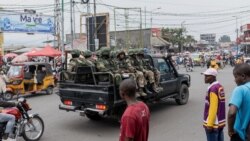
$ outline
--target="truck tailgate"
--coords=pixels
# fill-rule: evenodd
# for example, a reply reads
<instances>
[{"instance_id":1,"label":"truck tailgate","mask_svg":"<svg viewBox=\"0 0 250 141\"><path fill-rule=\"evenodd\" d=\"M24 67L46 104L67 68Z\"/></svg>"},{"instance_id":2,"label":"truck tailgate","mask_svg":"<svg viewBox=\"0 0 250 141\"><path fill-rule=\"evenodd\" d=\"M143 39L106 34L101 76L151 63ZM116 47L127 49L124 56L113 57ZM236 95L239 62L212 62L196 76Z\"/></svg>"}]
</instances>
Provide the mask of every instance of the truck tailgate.
<instances>
[{"instance_id":1,"label":"truck tailgate","mask_svg":"<svg viewBox=\"0 0 250 141\"><path fill-rule=\"evenodd\" d=\"M97 85L99 86L93 85L86 85L78 84L70 83L72 84L66 83L60 83L59 90L59 95L63 104L80 108L95 108L96 106L96 104L101 104L105 105L110 106L113 104L114 100L114 88L112 85L108 86L107 85L103 86ZM69 101L72 103L67 103ZM66 100L66 104L65 102Z\"/></svg>"}]
</instances>

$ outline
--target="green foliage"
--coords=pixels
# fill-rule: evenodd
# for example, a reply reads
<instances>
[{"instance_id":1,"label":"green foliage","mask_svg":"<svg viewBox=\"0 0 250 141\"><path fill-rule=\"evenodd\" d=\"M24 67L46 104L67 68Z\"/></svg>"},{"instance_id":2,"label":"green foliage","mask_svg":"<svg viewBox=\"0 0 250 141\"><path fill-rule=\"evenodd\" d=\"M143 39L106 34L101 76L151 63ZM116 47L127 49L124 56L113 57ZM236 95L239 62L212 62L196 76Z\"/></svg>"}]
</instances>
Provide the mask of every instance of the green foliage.
<instances>
[{"instance_id":1,"label":"green foliage","mask_svg":"<svg viewBox=\"0 0 250 141\"><path fill-rule=\"evenodd\" d=\"M190 43L196 42L194 38L190 35L188 35L185 37L184 35L186 31L186 29L184 28L163 28L162 31L162 38L171 43L173 46L178 45L179 49L179 51L181 51L181 47L185 44L192 44Z\"/></svg>"},{"instance_id":2,"label":"green foliage","mask_svg":"<svg viewBox=\"0 0 250 141\"><path fill-rule=\"evenodd\" d=\"M230 36L226 35L224 35L220 37L219 42L223 43L227 42L231 42Z\"/></svg>"}]
</instances>

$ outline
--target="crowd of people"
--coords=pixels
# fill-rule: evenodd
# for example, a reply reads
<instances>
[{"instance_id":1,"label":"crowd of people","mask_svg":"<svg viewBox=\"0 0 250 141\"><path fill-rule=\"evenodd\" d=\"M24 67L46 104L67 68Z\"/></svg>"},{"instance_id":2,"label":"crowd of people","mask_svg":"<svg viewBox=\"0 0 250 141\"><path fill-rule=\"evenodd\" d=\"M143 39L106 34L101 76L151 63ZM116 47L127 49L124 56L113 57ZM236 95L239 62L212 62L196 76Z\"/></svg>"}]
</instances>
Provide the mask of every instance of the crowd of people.
<instances>
[{"instance_id":1,"label":"crowd of people","mask_svg":"<svg viewBox=\"0 0 250 141\"><path fill-rule=\"evenodd\" d=\"M245 62L244 57L243 55L234 56L232 55L224 54L220 54L214 55L216 54L210 55L205 55L204 53L200 53L197 58L192 57L192 54L188 53L189 54L185 54L179 55L181 54L175 55L173 55L173 64L178 67L179 65L183 65L185 67L190 66L192 69L194 66L198 66L210 68L211 67L217 69L222 69L227 65L234 66L237 64L241 64Z\"/></svg>"}]
</instances>

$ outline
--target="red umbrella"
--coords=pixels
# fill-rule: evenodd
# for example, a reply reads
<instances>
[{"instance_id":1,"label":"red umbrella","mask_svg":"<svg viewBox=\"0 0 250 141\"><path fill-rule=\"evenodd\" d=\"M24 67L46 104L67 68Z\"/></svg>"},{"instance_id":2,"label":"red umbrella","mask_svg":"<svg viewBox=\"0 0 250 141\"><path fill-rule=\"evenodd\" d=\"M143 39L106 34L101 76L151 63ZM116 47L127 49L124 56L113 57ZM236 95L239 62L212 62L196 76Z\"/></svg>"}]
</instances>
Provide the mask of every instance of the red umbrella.
<instances>
[{"instance_id":1,"label":"red umbrella","mask_svg":"<svg viewBox=\"0 0 250 141\"><path fill-rule=\"evenodd\" d=\"M38 50L34 48L32 48L32 50L26 53L23 53L27 56L30 57L34 56L34 53L36 56L36 53Z\"/></svg>"},{"instance_id":2,"label":"red umbrella","mask_svg":"<svg viewBox=\"0 0 250 141\"><path fill-rule=\"evenodd\" d=\"M9 53L5 55L4 54L4 58L12 58L18 56L17 54L13 53Z\"/></svg>"},{"instance_id":3,"label":"red umbrella","mask_svg":"<svg viewBox=\"0 0 250 141\"><path fill-rule=\"evenodd\" d=\"M55 49L48 45L46 46L42 49L39 51L33 52L35 53L28 54L28 56L45 56L54 57L62 55L61 54L61 52Z\"/></svg>"}]
</instances>

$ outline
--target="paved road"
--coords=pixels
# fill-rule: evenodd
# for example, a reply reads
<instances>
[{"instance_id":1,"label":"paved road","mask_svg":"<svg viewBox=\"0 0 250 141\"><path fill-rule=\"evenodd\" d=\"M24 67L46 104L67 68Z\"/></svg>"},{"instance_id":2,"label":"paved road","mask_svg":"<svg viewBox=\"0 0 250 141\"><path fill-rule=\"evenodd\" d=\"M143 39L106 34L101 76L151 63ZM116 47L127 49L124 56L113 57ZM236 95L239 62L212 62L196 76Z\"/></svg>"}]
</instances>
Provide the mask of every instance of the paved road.
<instances>
[{"instance_id":1,"label":"paved road","mask_svg":"<svg viewBox=\"0 0 250 141\"><path fill-rule=\"evenodd\" d=\"M188 104L183 106L177 106L173 100L162 102L150 106L151 113L149 141L205 141L205 134L202 125L202 121L204 102L204 97L207 86L204 82L204 78L200 73L206 69L204 68L197 67L194 71L189 73L192 79L192 85L190 89L190 98ZM117 141L119 137L119 124L113 120L109 119L105 119L101 121L91 121L85 117L81 117L76 113L71 112L59 111L58 106L60 102L59 97L55 94L51 95L38 95L33 97L29 97L28 100L33 108L32 112L38 112L44 120L45 124L45 131L41 141ZM228 66L219 72L218 80L224 85L226 93L227 103L230 96L230 93L235 85L232 74L232 68ZM183 68L181 68L180 72L184 72ZM227 140L228 140L226 133L228 132L224 132ZM22 141L24 140L20 139L18 140Z\"/></svg>"}]
</instances>

